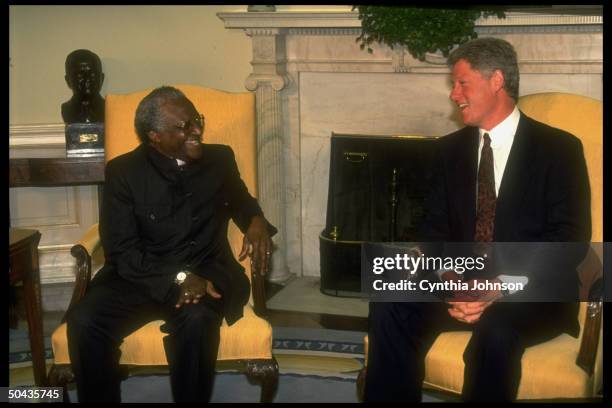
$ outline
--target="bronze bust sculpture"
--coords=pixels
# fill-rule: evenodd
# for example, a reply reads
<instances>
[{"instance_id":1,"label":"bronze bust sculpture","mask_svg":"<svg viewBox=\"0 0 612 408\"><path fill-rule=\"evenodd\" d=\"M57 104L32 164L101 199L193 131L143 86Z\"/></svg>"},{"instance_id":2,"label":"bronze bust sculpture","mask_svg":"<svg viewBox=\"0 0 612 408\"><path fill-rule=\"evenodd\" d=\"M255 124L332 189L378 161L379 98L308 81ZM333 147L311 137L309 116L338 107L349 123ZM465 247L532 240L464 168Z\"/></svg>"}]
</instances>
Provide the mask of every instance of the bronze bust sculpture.
<instances>
[{"instance_id":1,"label":"bronze bust sculpture","mask_svg":"<svg viewBox=\"0 0 612 408\"><path fill-rule=\"evenodd\" d=\"M104 98L99 94L104 78L102 71L102 66L100 58L94 53L85 49L79 49L70 53L67 57L65 63L65 79L69 87L73 92L72 98L61 105L62 118L66 124L77 123L87 123L104 122Z\"/></svg>"}]
</instances>

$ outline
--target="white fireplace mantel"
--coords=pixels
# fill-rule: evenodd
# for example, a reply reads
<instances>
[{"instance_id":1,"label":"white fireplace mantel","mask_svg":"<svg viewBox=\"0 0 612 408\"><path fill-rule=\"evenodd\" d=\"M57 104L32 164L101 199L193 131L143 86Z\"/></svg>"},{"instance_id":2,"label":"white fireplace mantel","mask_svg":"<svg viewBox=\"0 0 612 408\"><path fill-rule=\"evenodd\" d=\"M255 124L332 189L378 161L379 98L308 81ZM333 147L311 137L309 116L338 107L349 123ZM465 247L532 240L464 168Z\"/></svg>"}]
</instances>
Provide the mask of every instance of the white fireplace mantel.
<instances>
[{"instance_id":1,"label":"white fireplace mantel","mask_svg":"<svg viewBox=\"0 0 612 408\"><path fill-rule=\"evenodd\" d=\"M357 11L348 12L336 11L296 11L286 12L234 12L218 13L217 15L225 24L225 28L231 29L262 28L362 28ZM593 15L555 14L514 12L507 12L505 18L489 17L481 18L476 21L477 30L482 27L490 27L565 26L601 26L595 29L602 30L603 16Z\"/></svg>"},{"instance_id":2,"label":"white fireplace mantel","mask_svg":"<svg viewBox=\"0 0 612 408\"><path fill-rule=\"evenodd\" d=\"M227 29L241 29L251 38L253 54L251 74L245 80L246 88L256 92L258 132L258 175L259 197L266 214L279 229L270 280L282 282L292 275L319 276L319 235L325 224L329 169L329 146L331 133L393 134L439 136L459 128L461 124L449 99L448 69L441 55L429 54L426 61L418 61L400 47L374 45L372 54L360 49L356 38L362 33L357 11L307 11L248 12L217 13ZM580 15L559 9L549 12L508 12L505 19L490 17L477 20L475 29L479 35L502 38L512 43L517 52L521 77L520 95L549 91L571 92L602 100L603 46L603 17L599 15Z\"/></svg>"},{"instance_id":3,"label":"white fireplace mantel","mask_svg":"<svg viewBox=\"0 0 612 408\"><path fill-rule=\"evenodd\" d=\"M225 28L320 28L324 27L329 28L360 28L361 26L357 12L340 12L336 11L322 12L236 12L218 13L217 15L225 24Z\"/></svg>"}]
</instances>

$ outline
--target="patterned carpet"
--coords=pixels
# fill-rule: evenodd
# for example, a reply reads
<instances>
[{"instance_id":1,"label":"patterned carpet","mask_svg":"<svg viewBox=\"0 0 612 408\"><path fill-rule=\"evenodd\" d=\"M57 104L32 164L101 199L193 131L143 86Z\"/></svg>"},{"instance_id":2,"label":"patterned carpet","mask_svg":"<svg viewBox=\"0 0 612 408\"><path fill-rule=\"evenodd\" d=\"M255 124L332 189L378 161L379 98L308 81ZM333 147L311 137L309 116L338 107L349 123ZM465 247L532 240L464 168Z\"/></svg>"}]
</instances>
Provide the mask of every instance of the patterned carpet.
<instances>
[{"instance_id":1,"label":"patterned carpet","mask_svg":"<svg viewBox=\"0 0 612 408\"><path fill-rule=\"evenodd\" d=\"M363 362L363 337L365 333L334 330L291 328L280 327L274 329L274 353L279 364L280 374L279 385L274 402L357 402L355 381ZM130 376L122 385L122 397L124 402L172 402L167 368L130 370ZM259 398L260 386L249 383L245 375L236 371L232 367L221 364L218 369L212 400L214 402L257 402ZM19 330L10 330L9 339L10 386L21 386L33 384L29 346L26 332ZM52 360L52 354L49 339L45 338L49 367ZM72 401L76 401L76 392L72 388L70 395Z\"/></svg>"},{"instance_id":2,"label":"patterned carpet","mask_svg":"<svg viewBox=\"0 0 612 408\"><path fill-rule=\"evenodd\" d=\"M356 391L356 378L363 364L363 340L364 332L320 329L273 327L274 354L279 364L280 378L274 402L314 402L318 403L339 402L358 402ZM122 383L122 402L172 402L169 378L166 367L160 368L134 368L130 370L130 377ZM260 386L249 382L245 375L236 371L236 368L226 364L218 364L214 388L211 402L259 402ZM33 385L33 380L29 343L26 331L9 329L9 386L14 387ZM427 390L423 395L423 402L438 402L449 401L449 397ZM53 362L49 338L45 338L48 370ZM73 384L69 390L70 399L73 403L78 401Z\"/></svg>"}]
</instances>

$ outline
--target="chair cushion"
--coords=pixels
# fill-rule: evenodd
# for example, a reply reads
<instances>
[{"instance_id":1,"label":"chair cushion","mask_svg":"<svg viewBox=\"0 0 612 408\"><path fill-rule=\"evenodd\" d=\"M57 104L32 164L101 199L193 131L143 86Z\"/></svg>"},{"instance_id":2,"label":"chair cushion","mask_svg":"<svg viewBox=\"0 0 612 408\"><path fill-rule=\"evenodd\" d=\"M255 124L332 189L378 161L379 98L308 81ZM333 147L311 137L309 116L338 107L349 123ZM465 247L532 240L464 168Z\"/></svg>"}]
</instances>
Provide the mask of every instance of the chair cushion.
<instances>
[{"instance_id":1,"label":"chair cushion","mask_svg":"<svg viewBox=\"0 0 612 408\"><path fill-rule=\"evenodd\" d=\"M224 319L221 327L220 338L221 338L217 360L258 359L272 359L272 327L267 321L255 315L252 308L247 305L244 309L244 316L231 326L229 327ZM159 330L164 321L158 320L149 323L127 337L120 347L122 352L120 363L130 365L167 365L162 339L166 334ZM70 364L67 341L66 324L65 322L54 331L51 339L55 364Z\"/></svg>"},{"instance_id":2,"label":"chair cushion","mask_svg":"<svg viewBox=\"0 0 612 408\"><path fill-rule=\"evenodd\" d=\"M524 399L582 398L590 396L589 378L587 374L575 364L579 348L579 341L565 333L550 341L527 348L522 359L522 376L518 392L517 399ZM470 331L443 333L437 338L426 357L426 365L424 385L436 389L457 393L461 393L463 384L464 368L463 353L471 335Z\"/></svg>"},{"instance_id":3,"label":"chair cushion","mask_svg":"<svg viewBox=\"0 0 612 408\"><path fill-rule=\"evenodd\" d=\"M586 398L591 396L590 380L586 373L574 363L577 356L580 342L567 334L563 334L548 342L527 348L522 359L522 368L523 374L519 387L517 399L523 399ZM472 332L460 331L458 332L446 332L439 335L426 357L424 387L460 394L463 386L464 370L463 354ZM368 335L364 337L365 351L365 360L367 365Z\"/></svg>"}]
</instances>

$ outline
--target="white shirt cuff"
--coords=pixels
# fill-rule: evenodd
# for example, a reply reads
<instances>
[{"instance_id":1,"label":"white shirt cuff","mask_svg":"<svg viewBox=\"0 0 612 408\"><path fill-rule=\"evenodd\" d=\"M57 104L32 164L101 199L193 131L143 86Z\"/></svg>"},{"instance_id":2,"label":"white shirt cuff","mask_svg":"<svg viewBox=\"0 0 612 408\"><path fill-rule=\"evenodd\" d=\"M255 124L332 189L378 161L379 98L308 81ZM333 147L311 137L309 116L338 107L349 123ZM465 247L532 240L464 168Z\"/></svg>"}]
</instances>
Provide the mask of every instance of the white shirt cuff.
<instances>
[{"instance_id":1,"label":"white shirt cuff","mask_svg":"<svg viewBox=\"0 0 612 408\"><path fill-rule=\"evenodd\" d=\"M443 274L449 271L453 271L453 269L449 269L444 268L440 269L439 269L434 272L438 277L441 281ZM461 274L459 274L459 277L461 277Z\"/></svg>"},{"instance_id":2,"label":"white shirt cuff","mask_svg":"<svg viewBox=\"0 0 612 408\"><path fill-rule=\"evenodd\" d=\"M502 275L500 275L497 277L501 282L506 283L521 283L523 287L527 284L529 280L527 276ZM510 290L509 288L508 292L510 296L514 293L518 292L518 289Z\"/></svg>"}]
</instances>

